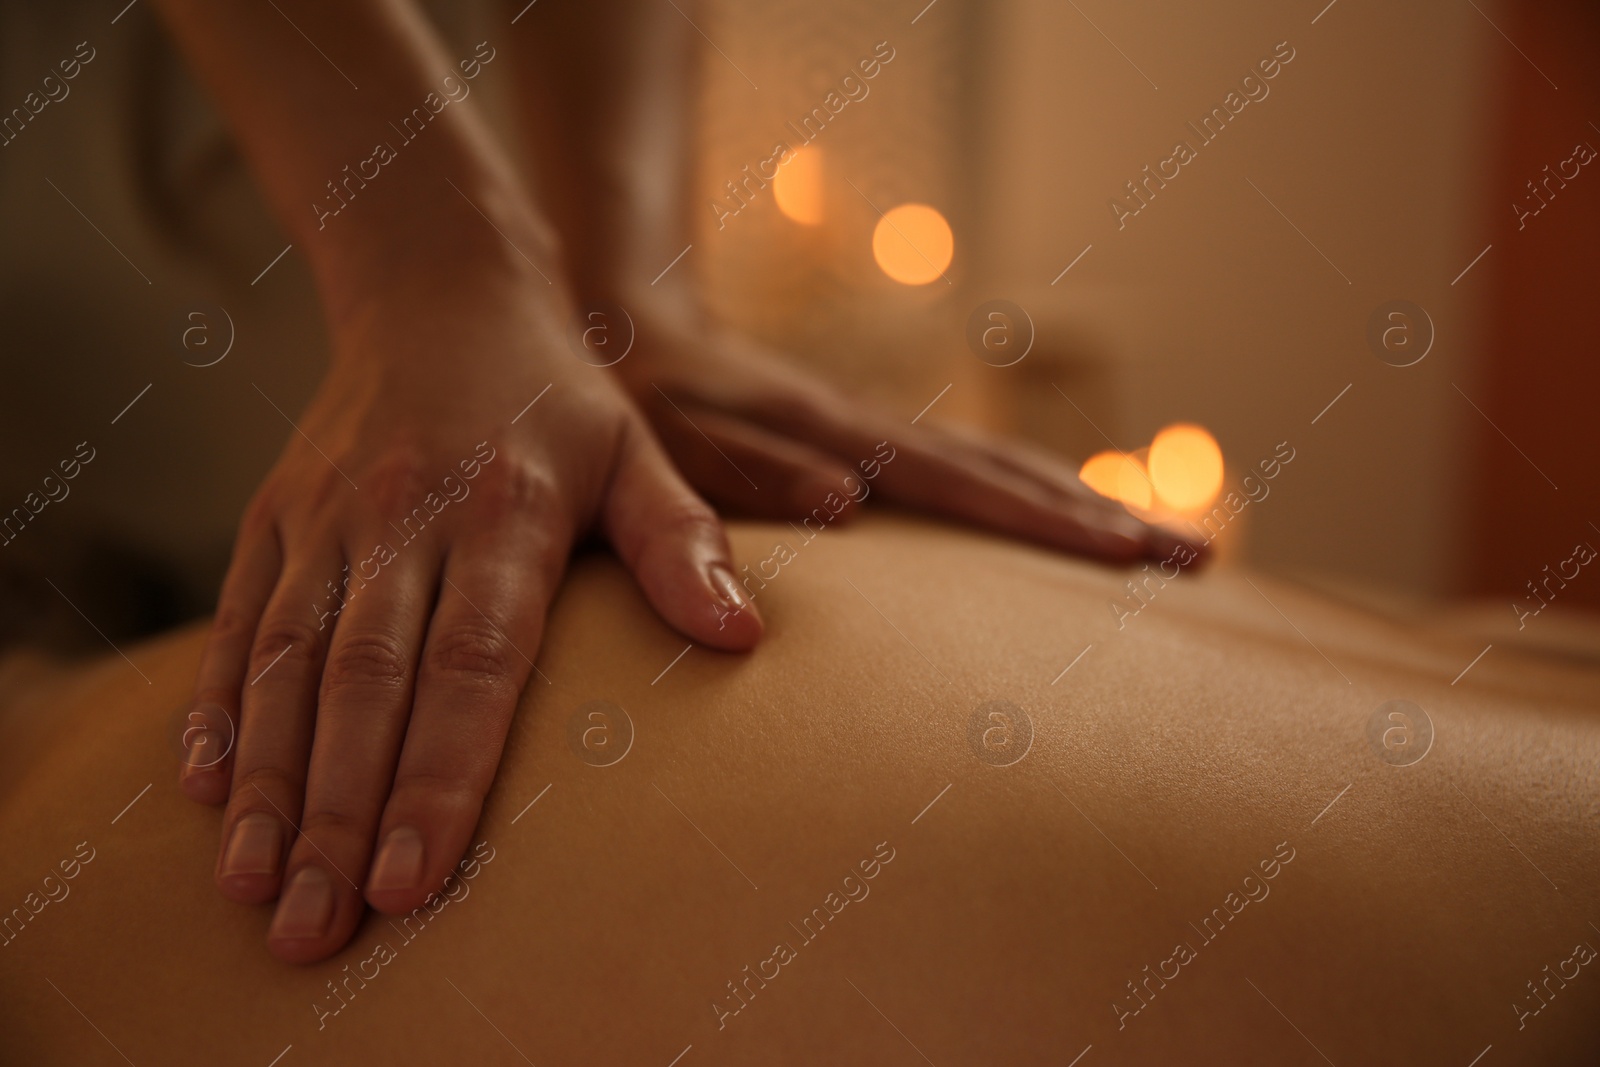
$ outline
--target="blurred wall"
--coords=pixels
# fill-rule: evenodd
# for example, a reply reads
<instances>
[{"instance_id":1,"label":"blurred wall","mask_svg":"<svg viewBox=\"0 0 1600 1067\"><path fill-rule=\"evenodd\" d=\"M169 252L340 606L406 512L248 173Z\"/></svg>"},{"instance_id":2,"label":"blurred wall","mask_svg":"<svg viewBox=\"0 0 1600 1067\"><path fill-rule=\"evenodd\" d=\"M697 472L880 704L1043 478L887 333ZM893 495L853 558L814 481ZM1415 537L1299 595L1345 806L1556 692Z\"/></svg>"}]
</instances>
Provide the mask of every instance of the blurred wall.
<instances>
[{"instance_id":1,"label":"blurred wall","mask_svg":"<svg viewBox=\"0 0 1600 1067\"><path fill-rule=\"evenodd\" d=\"M849 105L814 143L827 154L834 213L819 233L805 232L759 199L720 229L706 227L708 274L725 309L866 392L886 392L909 416L951 382L937 410L1027 433L1079 457L1109 444L1132 452L1170 421L1199 421L1218 435L1234 478L1288 440L1297 459L1226 537L1247 542L1248 556L1270 567L1325 572L1432 593L1455 587L1465 550L1459 523L1472 411L1455 388L1479 397L1483 278L1451 284L1489 239L1479 208L1493 131L1488 62L1505 43L1473 5L1447 0L1401 5L1243 0L1224 6L1120 5L1098 0L941 0L937 3L718 5L714 36L729 58L710 62L706 196L770 142L875 40L890 40L897 52L864 101ZM932 203L952 220L958 249L947 284L898 287L872 268L866 242L876 211L912 199ZM1021 304L1039 333L1029 359L1004 370L979 363L963 341L968 315L994 296ZM1401 298L1422 307L1437 336L1422 362L1401 368L1379 360L1368 340L1368 321L1379 306ZM1147 204L1119 221L1110 200L1139 207L1124 185L1170 157L1180 139L1197 151L1169 182L1145 185ZM1207 144L1190 127L1246 88L1255 94ZM1242 88L1240 81L1278 53L1275 77Z\"/></svg>"},{"instance_id":2,"label":"blurred wall","mask_svg":"<svg viewBox=\"0 0 1600 1067\"><path fill-rule=\"evenodd\" d=\"M1496 128L1493 73L1514 53L1487 19L1505 17L1497 4L1431 0L1402 7L1247 0L1205 10L1059 0L805 0L746 5L710 0L696 18L706 35L700 238L687 260L725 316L903 416L963 418L1026 434L1079 459L1110 442L1132 451L1168 421L1197 420L1219 436L1235 477L1286 440L1298 458L1226 536L1269 567L1325 571L1427 592L1451 588L1465 558L1462 499L1478 417L1462 396L1486 403L1478 354L1493 258L1451 284L1494 235L1481 213ZM67 503L42 515L20 547L47 552L72 531L97 526L176 561L197 589L213 589L237 513L289 430L256 388L294 415L320 376L323 343L307 278L292 252L255 286L251 281L287 243L265 214L214 113L177 62L144 4L112 26L108 9L34 5L0 32L0 84L16 99L40 70L87 37L99 51L68 99L7 151L0 177L7 239L3 251L7 462L0 481L16 497L87 437L101 451ZM824 159L825 221L809 228L782 217L765 187L729 218L711 206L780 140L798 147L800 120L840 93L850 97L806 146ZM942 280L912 289L874 267L869 237L880 212L911 200L936 205L956 231L956 256ZM1038 331L1030 356L1010 368L986 365L965 335L974 308L997 296L1022 305ZM1373 309L1398 298L1421 305L1438 336L1422 361L1403 369L1379 361L1366 336ZM178 341L185 315L202 304L228 308L238 340L226 362L200 370ZM1208 145L1190 130L1283 42L1295 55ZM1108 203L1185 138L1198 155L1120 227ZM112 224L155 200L159 225ZM479 12L471 37L494 36L504 12ZM122 259L83 217L111 226ZM114 426L110 420L148 383L152 389Z\"/></svg>"},{"instance_id":3,"label":"blurred wall","mask_svg":"<svg viewBox=\"0 0 1600 1067\"><path fill-rule=\"evenodd\" d=\"M716 47L705 54L699 175L696 200L700 231L693 263L719 313L861 394L880 400L910 418L956 375L973 373L959 339L966 280L973 266L961 249L979 229L966 155L979 71L971 31L987 17L976 4L941 0L913 25L921 4L835 0L783 0L758 6L713 0L702 7L705 31ZM870 237L881 213L906 202L930 203L946 215L955 230L958 252L945 280L914 288L891 281L874 265ZM745 170L771 158L778 145L821 158L822 221L813 227L796 223L779 212L772 187L746 181ZM941 400L941 409L978 417L983 403L975 388Z\"/></svg>"},{"instance_id":4,"label":"blurred wall","mask_svg":"<svg viewBox=\"0 0 1600 1067\"><path fill-rule=\"evenodd\" d=\"M0 3L0 99L15 107L64 58L93 55L56 101L0 152L0 507L9 512L84 444L94 457L70 484L70 495L45 507L0 553L0 642L15 637L104 648L85 616L111 636L148 632L212 609L240 513L292 431L282 412L297 417L323 375L327 347L309 272L282 232L265 207L217 111L186 69L149 4ZM488 0L429 0L436 21L461 55L485 37L507 35ZM487 71L479 86L497 91Z\"/></svg>"},{"instance_id":5,"label":"blurred wall","mask_svg":"<svg viewBox=\"0 0 1600 1067\"><path fill-rule=\"evenodd\" d=\"M1235 471L1289 440L1297 455L1266 500L1246 511L1249 555L1267 566L1331 572L1432 593L1452 587L1463 551L1459 522L1469 411L1452 383L1478 396L1483 290L1451 282L1487 242L1478 207L1490 147L1488 50L1501 41L1481 14L1458 0L1387 5L1249 0L1221 5L1115 5L1099 1L1012 0L1001 6L986 57L997 83L983 159L982 270L1000 289L1029 294L1045 317L1091 322L1120 378L1114 406L1098 415L1121 448L1132 449L1170 420L1193 420L1214 429ZM1438 337L1422 362L1400 369L1377 359L1367 339L1370 313L1393 298L1413 301L1430 316ZM1179 139L1195 147L1197 156L1119 228L1107 203L1150 166L1168 157ZM1208 144L1192 130L1282 41L1294 55ZM1053 287L1048 282L1089 244L1093 248Z\"/></svg>"},{"instance_id":6,"label":"blurred wall","mask_svg":"<svg viewBox=\"0 0 1600 1067\"><path fill-rule=\"evenodd\" d=\"M1482 263L1493 286L1490 351L1472 460L1483 475L1474 484L1467 527L1472 549L1466 579L1473 591L1510 600L1520 611L1542 613L1542 604L1600 606L1600 566L1585 565L1577 546L1600 550L1600 455L1591 433L1600 381L1600 361L1596 361L1595 314L1600 278L1600 144L1600 9L1588 0L1529 0L1509 6L1503 27L1526 55L1507 48L1496 59L1497 82L1504 87L1494 117L1503 145L1486 205L1494 249Z\"/></svg>"}]
</instances>

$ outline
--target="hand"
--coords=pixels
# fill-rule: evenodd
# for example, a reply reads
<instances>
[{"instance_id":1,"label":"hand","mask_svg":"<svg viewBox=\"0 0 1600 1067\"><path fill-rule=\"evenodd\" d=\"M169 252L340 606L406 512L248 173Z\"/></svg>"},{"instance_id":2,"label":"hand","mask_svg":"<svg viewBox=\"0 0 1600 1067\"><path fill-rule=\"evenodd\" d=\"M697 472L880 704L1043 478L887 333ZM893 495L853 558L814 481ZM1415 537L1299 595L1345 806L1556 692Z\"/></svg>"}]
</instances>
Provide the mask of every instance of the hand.
<instances>
[{"instance_id":1,"label":"hand","mask_svg":"<svg viewBox=\"0 0 1600 1067\"><path fill-rule=\"evenodd\" d=\"M863 463L875 460L880 442L888 442L896 458L873 467L878 474L864 492L881 493L882 499L1112 563L1174 558L1181 565L1204 557L1205 548L1132 516L1123 506L1092 491L1060 460L1017 443L991 440L973 431L910 423L848 398L751 339L712 326L683 299L646 296L626 305L638 331L634 350L615 367L691 485L720 508L769 519L798 519L829 503L846 519L862 492Z\"/></svg>"},{"instance_id":2,"label":"hand","mask_svg":"<svg viewBox=\"0 0 1600 1067\"><path fill-rule=\"evenodd\" d=\"M335 334L335 363L243 520L198 678L196 707L238 723L237 742L224 760L193 759L181 772L181 787L195 800L228 804L215 881L226 897L251 904L280 898L267 940L273 953L295 963L325 958L349 940L367 904L387 913L408 912L438 890L469 844L573 540L594 528L610 541L662 618L688 637L723 650L749 649L759 638L762 624L736 583L720 522L675 470L636 408L607 373L574 359L564 344L562 311L541 279L495 277L424 294L395 292L343 319Z\"/></svg>"}]
</instances>

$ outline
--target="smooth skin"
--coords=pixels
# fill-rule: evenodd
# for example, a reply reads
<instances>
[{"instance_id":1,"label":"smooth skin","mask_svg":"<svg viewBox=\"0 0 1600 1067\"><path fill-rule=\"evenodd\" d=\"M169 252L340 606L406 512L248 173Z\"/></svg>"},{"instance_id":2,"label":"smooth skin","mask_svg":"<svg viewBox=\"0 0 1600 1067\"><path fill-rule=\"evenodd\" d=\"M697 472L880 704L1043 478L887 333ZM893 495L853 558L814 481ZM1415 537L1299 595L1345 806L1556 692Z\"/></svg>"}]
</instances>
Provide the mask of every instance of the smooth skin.
<instances>
[{"instance_id":1,"label":"smooth skin","mask_svg":"<svg viewBox=\"0 0 1600 1067\"><path fill-rule=\"evenodd\" d=\"M594 533L609 541L659 615L690 640L724 651L748 650L761 638L762 618L734 580L723 528L708 502L769 516L806 514L883 440L902 456L876 487L889 498L1102 559L1168 556L1176 541L1090 494L1065 468L1010 448L895 424L705 321L687 289L636 299L623 285L658 240L686 224L674 180L623 184L579 212L551 174L566 151L534 138L541 196L531 194L469 100L452 103L335 216L318 215L328 187L457 68L418 8L403 0L346 0L340 3L161 0L159 7L180 45L223 109L265 195L313 272L332 335L333 365L246 513L198 673L191 745L179 782L193 800L227 804L215 882L238 903L278 902L267 945L282 960L314 962L344 946L368 906L396 915L424 904L464 852L496 770L518 697L533 673L546 612L574 543ZM581 185L601 165L584 143L646 166L656 153L681 174L688 96L655 93L693 63L692 42L658 15L618 24L610 5L567 26L518 29L534 47L568 48L531 110L549 115L571 105L572 180ZM566 331L576 301L604 292L640 308L641 353L612 371L587 365L568 350ZM469 491L411 540L395 525L475 461ZM771 488L759 497L741 491L743 476L705 453L708 438ZM571 92L579 57L608 57ZM380 544L395 552L374 574L369 561ZM671 120L652 133L646 104Z\"/></svg>"},{"instance_id":2,"label":"smooth skin","mask_svg":"<svg viewBox=\"0 0 1600 1067\"><path fill-rule=\"evenodd\" d=\"M729 524L737 560L757 567L783 542L797 553L756 595L769 629L750 657L694 649L660 678L685 641L656 618L618 562L596 551L576 561L552 610L539 680L529 684L467 861L433 913L367 917L344 950L313 967L285 967L256 946L272 914L219 899L203 881L217 812L186 802L167 779L167 728L201 651L198 627L123 649L152 685L115 654L55 671L0 658L0 941L0 1059L36 1067L329 1064L576 1065L854 1065L1218 1065L1468 1067L1552 1067L1600 1063L1600 958L1578 964L1600 940L1600 643L1556 642L1551 617L1503 640L1453 684L1487 638L1448 633L1428 618L1384 619L1259 574L1218 571L1168 583L1124 629L1105 605L1126 596L1125 574L990 536L877 513L806 542L785 524ZM1373 746L1373 712L1399 698L1424 708L1432 731ZM1031 743L1007 721L976 717L990 701L1010 701L1029 716ZM586 717L593 700L610 701L629 716ZM94 860L65 878L78 844ZM1180 942L1198 955L1180 968L1171 959ZM776 969L778 943L799 957Z\"/></svg>"}]
</instances>

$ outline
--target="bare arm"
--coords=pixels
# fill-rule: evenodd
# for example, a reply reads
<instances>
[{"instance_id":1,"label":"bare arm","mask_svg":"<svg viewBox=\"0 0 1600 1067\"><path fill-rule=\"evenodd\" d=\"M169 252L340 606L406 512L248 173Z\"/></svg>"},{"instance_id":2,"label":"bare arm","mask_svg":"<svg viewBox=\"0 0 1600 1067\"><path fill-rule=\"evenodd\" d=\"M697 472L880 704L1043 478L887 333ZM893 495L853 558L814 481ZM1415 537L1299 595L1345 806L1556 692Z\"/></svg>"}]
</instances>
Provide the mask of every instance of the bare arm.
<instances>
[{"instance_id":1,"label":"bare arm","mask_svg":"<svg viewBox=\"0 0 1600 1067\"><path fill-rule=\"evenodd\" d=\"M512 54L536 182L547 199L568 254L567 262L574 289L588 298L642 303L657 273L693 239L689 205L695 108L700 80L700 40L689 19L699 17L694 0L597 0L593 3L536 5L518 23ZM692 271L663 277L652 296L692 297Z\"/></svg>"},{"instance_id":2,"label":"bare arm","mask_svg":"<svg viewBox=\"0 0 1600 1067\"><path fill-rule=\"evenodd\" d=\"M222 107L268 201L312 266L322 292L340 313L388 286L439 277L441 262L557 274L555 235L524 192L513 169L472 106L452 97L470 93L472 74L499 56L491 41L465 57L450 57L414 5L396 0L359 0L331 5L288 0L260 4L229 0L160 0L160 9L191 64Z\"/></svg>"},{"instance_id":3,"label":"bare arm","mask_svg":"<svg viewBox=\"0 0 1600 1067\"><path fill-rule=\"evenodd\" d=\"M536 5L518 22L517 68L537 181L552 197L579 298L622 305L639 333L635 351L615 366L690 482L715 503L744 514L790 519L851 509L862 490L858 467L880 440L892 439L910 460L875 487L883 498L1084 555L1115 560L1147 556L1185 563L1201 553L1090 491L1057 459L1027 452L1019 445L918 425L843 395L781 355L710 320L699 298L691 264L657 277L696 237L691 199L693 120L704 45L695 24L705 18L690 0L601 0L592 4Z\"/></svg>"},{"instance_id":4,"label":"bare arm","mask_svg":"<svg viewBox=\"0 0 1600 1067\"><path fill-rule=\"evenodd\" d=\"M568 305L551 231L480 120L466 86L497 51L487 42L469 56L449 58L412 4L389 0L319 4L297 0L164 0L162 10L187 54L216 95L278 216L311 263L333 328L334 365L244 517L196 683L195 716L181 782L192 799L228 804L215 878L224 895L245 903L279 900L267 943L279 957L300 962L323 958L346 943L367 908L407 912L440 886L467 846L542 637L544 615L574 540L594 530L610 540L662 614L691 638L725 649L747 649L759 636L760 620L735 586L720 523L674 470L641 417L614 382L572 357L564 338Z\"/></svg>"}]
</instances>

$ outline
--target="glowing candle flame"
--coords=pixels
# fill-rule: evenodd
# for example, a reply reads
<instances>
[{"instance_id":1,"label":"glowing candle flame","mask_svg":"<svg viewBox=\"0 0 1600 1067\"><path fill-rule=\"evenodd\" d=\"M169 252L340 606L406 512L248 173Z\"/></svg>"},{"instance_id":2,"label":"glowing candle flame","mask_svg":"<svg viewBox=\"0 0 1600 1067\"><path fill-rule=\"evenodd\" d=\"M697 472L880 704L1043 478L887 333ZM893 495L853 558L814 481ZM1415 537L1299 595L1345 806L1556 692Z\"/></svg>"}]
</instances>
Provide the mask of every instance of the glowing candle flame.
<instances>
[{"instance_id":1,"label":"glowing candle flame","mask_svg":"<svg viewBox=\"0 0 1600 1067\"><path fill-rule=\"evenodd\" d=\"M928 205L911 203L897 206L882 216L873 233L873 253L878 266L893 280L909 285L923 285L940 278L953 258L953 232L942 214Z\"/></svg>"},{"instance_id":2,"label":"glowing candle flame","mask_svg":"<svg viewBox=\"0 0 1600 1067\"><path fill-rule=\"evenodd\" d=\"M1221 488L1224 474L1222 453L1216 439L1204 428L1191 424L1174 424L1160 431L1150 445L1148 467L1156 493L1164 504L1178 512L1196 512L1212 504Z\"/></svg>"},{"instance_id":3,"label":"glowing candle flame","mask_svg":"<svg viewBox=\"0 0 1600 1067\"><path fill-rule=\"evenodd\" d=\"M1104 451L1091 456L1084 464L1079 473L1080 479L1092 489L1104 496L1141 510L1148 510L1152 502L1151 483L1147 471L1137 458L1114 451Z\"/></svg>"},{"instance_id":4,"label":"glowing candle flame","mask_svg":"<svg viewBox=\"0 0 1600 1067\"><path fill-rule=\"evenodd\" d=\"M814 226L823 222L824 210L822 156L820 150L814 147L806 147L798 150L780 166L774 181L774 194L777 205L782 213L792 220L806 226Z\"/></svg>"}]
</instances>

